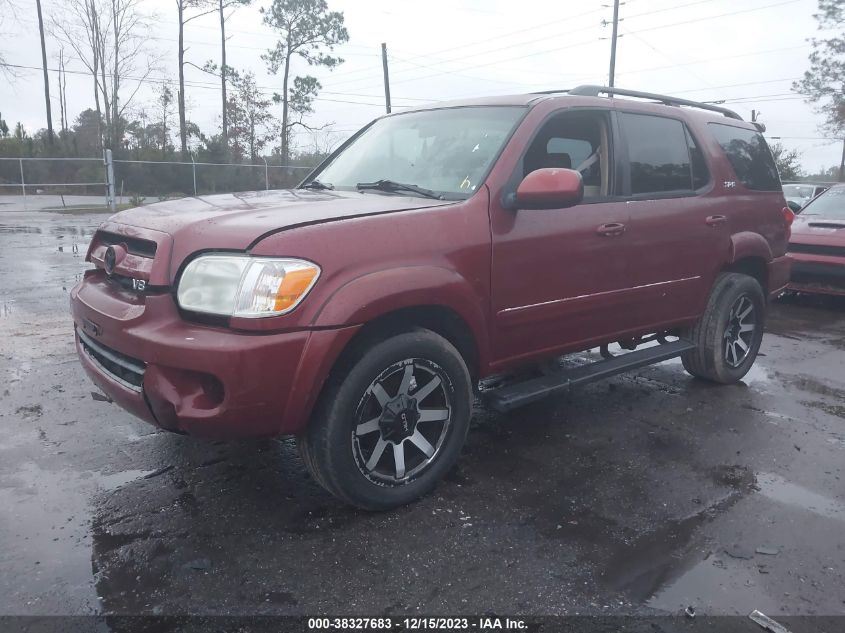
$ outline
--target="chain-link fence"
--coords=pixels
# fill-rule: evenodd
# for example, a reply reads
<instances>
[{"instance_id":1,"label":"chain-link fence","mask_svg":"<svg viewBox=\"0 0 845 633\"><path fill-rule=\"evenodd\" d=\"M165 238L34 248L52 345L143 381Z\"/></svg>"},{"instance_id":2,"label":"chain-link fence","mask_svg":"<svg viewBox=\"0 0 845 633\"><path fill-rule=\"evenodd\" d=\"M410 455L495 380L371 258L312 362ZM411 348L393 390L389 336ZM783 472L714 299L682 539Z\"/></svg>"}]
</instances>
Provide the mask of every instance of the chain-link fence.
<instances>
[{"instance_id":1,"label":"chain-link fence","mask_svg":"<svg viewBox=\"0 0 845 633\"><path fill-rule=\"evenodd\" d=\"M102 158L44 158L0 157L0 210L105 211L186 196L294 187L313 167L305 165L273 165L266 162L249 164L113 159L108 149Z\"/></svg>"}]
</instances>

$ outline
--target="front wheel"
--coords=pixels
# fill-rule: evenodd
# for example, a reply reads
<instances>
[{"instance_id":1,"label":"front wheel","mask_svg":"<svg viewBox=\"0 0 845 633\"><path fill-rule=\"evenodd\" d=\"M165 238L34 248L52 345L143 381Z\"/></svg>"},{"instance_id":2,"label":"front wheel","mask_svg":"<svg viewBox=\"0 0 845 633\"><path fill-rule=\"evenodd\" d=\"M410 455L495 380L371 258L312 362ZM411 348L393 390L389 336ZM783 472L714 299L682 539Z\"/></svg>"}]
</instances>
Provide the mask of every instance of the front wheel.
<instances>
[{"instance_id":1,"label":"front wheel","mask_svg":"<svg viewBox=\"0 0 845 633\"><path fill-rule=\"evenodd\" d=\"M697 347L682 355L683 366L693 376L725 384L738 381L749 371L755 360L761 344L764 330L766 304L763 290L759 282L753 277L739 273L722 273L717 279L711 292L705 312L694 326L682 334Z\"/></svg>"},{"instance_id":2,"label":"front wheel","mask_svg":"<svg viewBox=\"0 0 845 633\"><path fill-rule=\"evenodd\" d=\"M405 504L427 493L457 460L468 432L472 399L469 372L459 352L447 340L428 330L417 330L394 335L355 351L345 360L342 375L332 377L326 386L309 427L297 440L304 460L315 479L337 497L363 509L382 510Z\"/></svg>"}]
</instances>

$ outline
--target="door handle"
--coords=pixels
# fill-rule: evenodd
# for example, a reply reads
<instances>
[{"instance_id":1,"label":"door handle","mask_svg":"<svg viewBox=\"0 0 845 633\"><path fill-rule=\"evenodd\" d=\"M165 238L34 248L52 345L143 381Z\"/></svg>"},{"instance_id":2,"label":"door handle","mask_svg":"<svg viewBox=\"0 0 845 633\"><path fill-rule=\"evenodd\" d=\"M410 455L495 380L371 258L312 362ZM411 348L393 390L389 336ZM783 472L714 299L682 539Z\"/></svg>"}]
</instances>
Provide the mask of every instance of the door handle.
<instances>
[{"instance_id":1,"label":"door handle","mask_svg":"<svg viewBox=\"0 0 845 633\"><path fill-rule=\"evenodd\" d=\"M715 226L723 224L727 221L727 217L724 215L712 215L707 217L705 221L708 226Z\"/></svg>"},{"instance_id":2,"label":"door handle","mask_svg":"<svg viewBox=\"0 0 845 633\"><path fill-rule=\"evenodd\" d=\"M620 235L624 233L626 229L625 223L615 222L601 224L597 229L597 234L610 237Z\"/></svg>"}]
</instances>

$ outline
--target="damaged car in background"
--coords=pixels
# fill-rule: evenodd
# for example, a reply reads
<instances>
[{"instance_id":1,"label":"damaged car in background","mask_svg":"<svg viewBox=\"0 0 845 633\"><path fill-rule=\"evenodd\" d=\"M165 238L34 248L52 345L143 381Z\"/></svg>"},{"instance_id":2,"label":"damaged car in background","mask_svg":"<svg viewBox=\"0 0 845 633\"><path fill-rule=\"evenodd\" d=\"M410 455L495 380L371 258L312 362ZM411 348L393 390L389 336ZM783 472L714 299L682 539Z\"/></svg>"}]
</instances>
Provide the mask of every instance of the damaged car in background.
<instances>
[{"instance_id":1,"label":"damaged car in background","mask_svg":"<svg viewBox=\"0 0 845 633\"><path fill-rule=\"evenodd\" d=\"M788 250L792 263L789 290L810 293L837 295L845 295L845 184L832 187L810 202L797 217L793 225Z\"/></svg>"}]
</instances>

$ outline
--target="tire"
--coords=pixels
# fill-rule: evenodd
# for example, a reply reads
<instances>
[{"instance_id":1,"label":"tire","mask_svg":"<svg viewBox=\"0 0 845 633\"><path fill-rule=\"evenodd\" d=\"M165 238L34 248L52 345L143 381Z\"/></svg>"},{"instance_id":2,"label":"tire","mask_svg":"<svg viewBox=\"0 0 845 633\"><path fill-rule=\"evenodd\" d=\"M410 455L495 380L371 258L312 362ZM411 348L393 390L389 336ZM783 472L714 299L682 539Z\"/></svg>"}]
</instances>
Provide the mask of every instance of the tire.
<instances>
[{"instance_id":1,"label":"tire","mask_svg":"<svg viewBox=\"0 0 845 633\"><path fill-rule=\"evenodd\" d=\"M749 371L755 360L762 340L765 321L766 303L764 292L759 282L753 277L738 273L722 273L716 279L704 313L695 325L682 333L682 337L695 344L696 348L682 355L682 363L687 372L696 377L718 383L727 384L739 381Z\"/></svg>"},{"instance_id":2,"label":"tire","mask_svg":"<svg viewBox=\"0 0 845 633\"><path fill-rule=\"evenodd\" d=\"M444 338L428 330L419 329L395 334L356 348L346 355L324 389L309 425L297 440L305 464L318 483L341 500L366 510L385 510L406 504L428 493L457 461L468 432L472 405L471 379L466 364L457 349Z\"/></svg>"}]
</instances>

